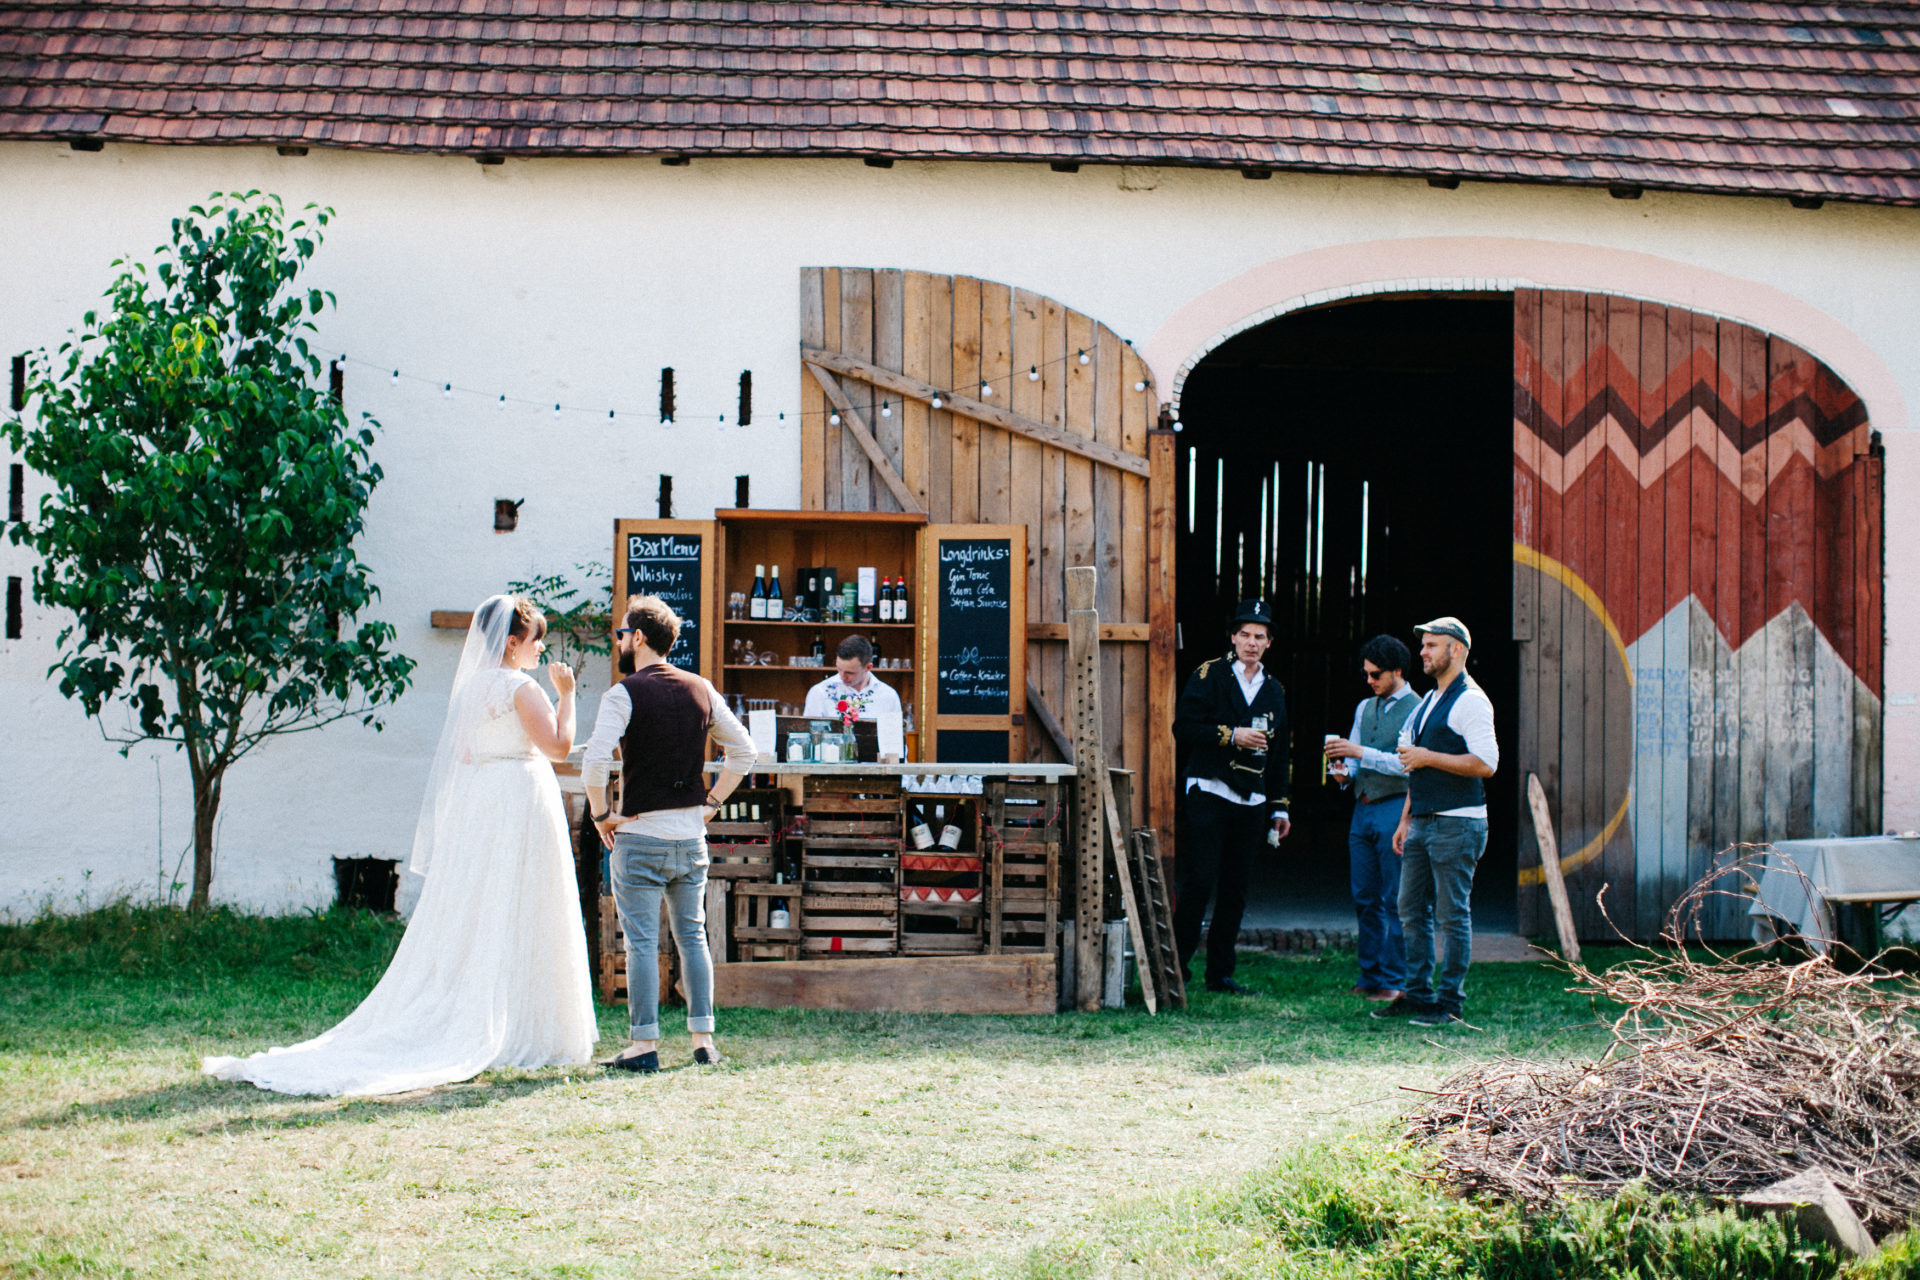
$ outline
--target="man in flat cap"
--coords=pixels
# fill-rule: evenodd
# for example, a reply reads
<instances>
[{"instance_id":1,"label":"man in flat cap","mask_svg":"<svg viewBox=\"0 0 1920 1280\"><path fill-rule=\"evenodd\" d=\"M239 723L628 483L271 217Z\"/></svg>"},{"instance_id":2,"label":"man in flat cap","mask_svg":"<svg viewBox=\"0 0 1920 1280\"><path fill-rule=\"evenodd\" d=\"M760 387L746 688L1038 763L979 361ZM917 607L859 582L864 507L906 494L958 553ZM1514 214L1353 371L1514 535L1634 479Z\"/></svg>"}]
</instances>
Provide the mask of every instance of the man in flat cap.
<instances>
[{"instance_id":1,"label":"man in flat cap","mask_svg":"<svg viewBox=\"0 0 1920 1280\"><path fill-rule=\"evenodd\" d=\"M1177 898L1174 927L1183 973L1197 948L1209 898L1215 901L1208 933L1204 982L1208 990L1245 995L1252 991L1233 980L1235 950L1252 863L1264 840L1285 838L1289 830L1290 739L1284 690L1260 662L1271 641L1271 611L1265 600L1243 601L1231 621L1231 652L1203 663L1188 680L1175 711L1174 736L1191 749L1186 775L1187 834L1176 862Z\"/></svg>"},{"instance_id":2,"label":"man in flat cap","mask_svg":"<svg viewBox=\"0 0 1920 1280\"><path fill-rule=\"evenodd\" d=\"M1408 774L1408 793L1392 843L1403 856L1399 904L1408 977L1403 996L1373 1013L1376 1018L1408 1016L1413 1026L1432 1027L1461 1023L1472 936L1470 897L1475 870L1486 846L1488 826L1484 782L1498 767L1498 751L1491 701L1464 669L1472 640L1465 624L1449 615L1418 626L1422 667L1437 687L1423 697L1400 732L1398 755ZM1436 924L1444 949L1436 978L1434 944Z\"/></svg>"}]
</instances>

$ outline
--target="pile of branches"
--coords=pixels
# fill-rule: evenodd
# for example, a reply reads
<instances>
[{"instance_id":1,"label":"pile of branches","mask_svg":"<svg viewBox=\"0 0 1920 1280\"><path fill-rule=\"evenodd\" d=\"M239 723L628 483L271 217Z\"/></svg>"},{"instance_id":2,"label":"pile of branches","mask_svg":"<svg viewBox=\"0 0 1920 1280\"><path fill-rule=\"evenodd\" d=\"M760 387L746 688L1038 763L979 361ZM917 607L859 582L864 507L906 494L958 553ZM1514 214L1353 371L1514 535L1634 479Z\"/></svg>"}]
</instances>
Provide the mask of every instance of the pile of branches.
<instances>
[{"instance_id":1,"label":"pile of branches","mask_svg":"<svg viewBox=\"0 0 1920 1280\"><path fill-rule=\"evenodd\" d=\"M1446 1082L1414 1115L1408 1138L1437 1148L1440 1176L1459 1189L1541 1206L1568 1192L1608 1196L1636 1179L1653 1189L1709 1196L1736 1196L1820 1166L1873 1231L1904 1227L1920 1205L1920 989L1872 967L1844 974L1825 955L1798 962L1752 956L1693 958L1684 946L1711 895L1741 890L1724 886L1731 875L1752 883L1755 860L1748 854L1696 886L1669 917L1660 948L1598 974L1571 964L1577 987L1622 1008L1607 1052L1594 1064L1550 1064L1507 1059L1477 1065Z\"/></svg>"}]
</instances>

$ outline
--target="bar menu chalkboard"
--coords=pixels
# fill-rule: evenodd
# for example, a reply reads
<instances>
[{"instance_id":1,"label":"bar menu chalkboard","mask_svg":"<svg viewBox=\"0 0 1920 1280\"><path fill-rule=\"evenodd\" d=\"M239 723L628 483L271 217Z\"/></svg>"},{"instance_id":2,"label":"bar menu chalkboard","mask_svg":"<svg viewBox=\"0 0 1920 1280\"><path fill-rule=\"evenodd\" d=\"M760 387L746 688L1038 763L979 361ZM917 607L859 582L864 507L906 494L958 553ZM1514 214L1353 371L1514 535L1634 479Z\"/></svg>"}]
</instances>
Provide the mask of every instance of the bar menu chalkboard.
<instances>
[{"instance_id":1,"label":"bar menu chalkboard","mask_svg":"<svg viewBox=\"0 0 1920 1280\"><path fill-rule=\"evenodd\" d=\"M667 656L670 663L695 674L700 672L703 538L701 534L652 533L628 533L626 537L626 596L652 595L658 596L682 618L682 626L674 650Z\"/></svg>"},{"instance_id":2,"label":"bar menu chalkboard","mask_svg":"<svg viewBox=\"0 0 1920 1280\"><path fill-rule=\"evenodd\" d=\"M1008 537L939 538L934 558L938 640L936 676L936 706L940 715L1008 715L1012 708L1011 674L1014 546Z\"/></svg>"}]
</instances>

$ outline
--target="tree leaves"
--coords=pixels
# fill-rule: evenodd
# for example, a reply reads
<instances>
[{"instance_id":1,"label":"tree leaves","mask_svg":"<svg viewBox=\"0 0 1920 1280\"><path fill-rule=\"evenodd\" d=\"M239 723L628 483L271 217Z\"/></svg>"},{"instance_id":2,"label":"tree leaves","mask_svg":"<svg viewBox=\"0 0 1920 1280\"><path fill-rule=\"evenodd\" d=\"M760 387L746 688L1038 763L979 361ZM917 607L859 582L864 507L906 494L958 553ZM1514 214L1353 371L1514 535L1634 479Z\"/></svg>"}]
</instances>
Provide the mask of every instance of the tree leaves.
<instances>
[{"instance_id":1,"label":"tree leaves","mask_svg":"<svg viewBox=\"0 0 1920 1280\"><path fill-rule=\"evenodd\" d=\"M414 663L392 649L395 633L387 623L352 624L379 593L353 546L381 471L370 458L377 422L353 426L322 385L305 340L332 295L295 286L296 276L318 249L328 210L288 226L278 197L248 193L216 196L174 221L154 271L122 262L102 310L89 312L57 361L43 351L32 356L28 414L0 424L0 433L50 485L33 522L13 526L10 537L40 554L32 585L36 602L72 613L49 674L94 717L122 700L130 724L115 741L170 740L187 750L198 799L216 804L224 771L264 739L352 716L378 727L376 710L406 690ZM211 831L210 814L196 813L196 829Z\"/></svg>"}]
</instances>

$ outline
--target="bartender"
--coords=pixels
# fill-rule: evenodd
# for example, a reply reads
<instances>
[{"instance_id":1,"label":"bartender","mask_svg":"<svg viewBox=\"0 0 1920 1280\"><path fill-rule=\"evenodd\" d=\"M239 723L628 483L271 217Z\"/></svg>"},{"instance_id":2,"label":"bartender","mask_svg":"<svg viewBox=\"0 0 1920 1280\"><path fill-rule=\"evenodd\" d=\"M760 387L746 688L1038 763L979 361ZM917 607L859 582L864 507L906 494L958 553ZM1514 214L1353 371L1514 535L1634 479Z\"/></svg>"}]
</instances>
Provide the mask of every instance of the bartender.
<instances>
[{"instance_id":1,"label":"bartender","mask_svg":"<svg viewBox=\"0 0 1920 1280\"><path fill-rule=\"evenodd\" d=\"M902 713L901 700L896 692L872 675L874 652L871 642L864 636L853 634L843 639L835 649L837 674L818 683L808 691L803 713L808 718L821 719L845 716L839 705L845 701L853 719L876 720L888 713L898 718Z\"/></svg>"}]
</instances>

